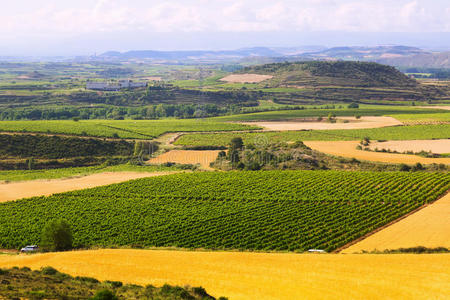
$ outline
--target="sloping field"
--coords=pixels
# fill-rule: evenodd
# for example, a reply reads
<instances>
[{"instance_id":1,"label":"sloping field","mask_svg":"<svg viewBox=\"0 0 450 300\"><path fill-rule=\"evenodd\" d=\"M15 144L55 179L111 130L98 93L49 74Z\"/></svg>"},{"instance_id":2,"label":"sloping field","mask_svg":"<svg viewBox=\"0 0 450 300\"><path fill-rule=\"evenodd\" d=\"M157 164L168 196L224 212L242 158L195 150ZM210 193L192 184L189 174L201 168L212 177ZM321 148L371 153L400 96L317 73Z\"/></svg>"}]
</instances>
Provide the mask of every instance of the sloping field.
<instances>
[{"instance_id":1,"label":"sloping field","mask_svg":"<svg viewBox=\"0 0 450 300\"><path fill-rule=\"evenodd\" d=\"M258 83L268 79L270 79L274 77L270 75L248 74L233 74L222 78L222 79L219 80L222 81L234 83Z\"/></svg>"},{"instance_id":2,"label":"sloping field","mask_svg":"<svg viewBox=\"0 0 450 300\"><path fill-rule=\"evenodd\" d=\"M107 172L75 178L58 179L48 180L36 180L11 183L0 183L0 202L4 202L24 198L39 196L46 196L58 193L89 188L117 183L140 178L164 175L170 174L174 172L157 172L153 173L141 172Z\"/></svg>"},{"instance_id":3,"label":"sloping field","mask_svg":"<svg viewBox=\"0 0 450 300\"><path fill-rule=\"evenodd\" d=\"M0 256L0 267L26 266L36 269L49 265L63 272L79 276L89 276L104 280L113 280L144 285L151 284L160 286L166 283L179 285L202 286L213 296L225 295L233 300L246 299L417 299L446 299L450 288L450 254L437 254L421 255L407 254L385 255L381 254L371 255L316 255L227 252L207 252L156 250L145 250L117 249L115 250L98 250L13 256L8 255Z\"/></svg>"},{"instance_id":4,"label":"sloping field","mask_svg":"<svg viewBox=\"0 0 450 300\"><path fill-rule=\"evenodd\" d=\"M40 244L42 227L51 220L64 217L73 229L74 247L101 246L105 247L137 245L146 246L187 248L295 251L305 251L312 248L317 248L332 251L341 247L439 197L450 189L450 174L421 172L366 172L332 171L243 171L239 172L198 172L139 179L117 184L54 195L50 197L29 198L0 204L0 235L0 248L17 248L27 244Z\"/></svg>"},{"instance_id":5,"label":"sloping field","mask_svg":"<svg viewBox=\"0 0 450 300\"><path fill-rule=\"evenodd\" d=\"M389 163L398 163L413 164L417 163L426 164L439 163L446 164L450 164L450 158L428 158L415 155L399 154L357 150L356 147L359 143L359 141L305 141L304 144L313 149L331 155L352 158L369 161Z\"/></svg>"},{"instance_id":6,"label":"sloping field","mask_svg":"<svg viewBox=\"0 0 450 300\"><path fill-rule=\"evenodd\" d=\"M368 117L370 116L357 119L354 117L340 117L336 123L332 123L324 121L320 122L303 122L299 121L273 122L242 122L241 124L263 127L266 130L275 131L298 130L322 130L345 129L363 129L402 125L401 122L391 117ZM345 120L349 122L347 123L341 122Z\"/></svg>"},{"instance_id":7,"label":"sloping field","mask_svg":"<svg viewBox=\"0 0 450 300\"><path fill-rule=\"evenodd\" d=\"M370 142L369 148L373 150L377 148L381 150L382 149L388 149L392 151L404 152L408 151L419 152L423 151L435 153L439 154L450 153L450 139L445 139L441 140L409 140L397 141L375 142Z\"/></svg>"},{"instance_id":8,"label":"sloping field","mask_svg":"<svg viewBox=\"0 0 450 300\"><path fill-rule=\"evenodd\" d=\"M173 162L183 164L200 164L202 168L206 169L210 169L210 163L214 161L217 157L220 150L203 150L199 151L189 150L171 150L149 160L149 163L154 164L160 164L168 162Z\"/></svg>"},{"instance_id":9,"label":"sloping field","mask_svg":"<svg viewBox=\"0 0 450 300\"><path fill-rule=\"evenodd\" d=\"M442 247L450 248L450 194L447 195L430 205L390 226L389 226L342 251L344 253L349 253L360 252L364 250L368 251L379 250L405 248L420 246L424 246L429 248Z\"/></svg>"}]
</instances>

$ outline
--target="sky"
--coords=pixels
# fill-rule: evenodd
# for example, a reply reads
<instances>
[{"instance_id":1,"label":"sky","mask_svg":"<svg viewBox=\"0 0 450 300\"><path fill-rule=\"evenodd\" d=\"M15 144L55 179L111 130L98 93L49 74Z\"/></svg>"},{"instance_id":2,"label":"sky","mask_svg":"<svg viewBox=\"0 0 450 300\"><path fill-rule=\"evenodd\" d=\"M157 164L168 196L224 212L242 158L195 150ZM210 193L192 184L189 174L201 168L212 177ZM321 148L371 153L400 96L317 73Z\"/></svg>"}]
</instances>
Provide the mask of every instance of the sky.
<instances>
[{"instance_id":1,"label":"sky","mask_svg":"<svg viewBox=\"0 0 450 300\"><path fill-rule=\"evenodd\" d=\"M287 46L320 45L329 46L391 44L407 44L413 46L450 49L450 0L444 0L260 0L63 0L19 0L9 1L3 0L0 16L0 55L81 55L112 50L122 51L147 49L166 50L210 49L230 49L254 46Z\"/></svg>"}]
</instances>

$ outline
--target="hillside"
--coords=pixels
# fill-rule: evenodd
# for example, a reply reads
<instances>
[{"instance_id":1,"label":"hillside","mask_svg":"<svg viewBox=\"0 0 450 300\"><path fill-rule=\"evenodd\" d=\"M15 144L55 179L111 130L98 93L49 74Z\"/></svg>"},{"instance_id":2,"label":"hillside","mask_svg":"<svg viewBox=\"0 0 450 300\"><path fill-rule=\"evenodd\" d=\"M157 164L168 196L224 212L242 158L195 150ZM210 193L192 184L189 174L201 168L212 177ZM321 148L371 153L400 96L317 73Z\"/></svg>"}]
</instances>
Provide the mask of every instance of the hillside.
<instances>
[{"instance_id":1,"label":"hillside","mask_svg":"<svg viewBox=\"0 0 450 300\"><path fill-rule=\"evenodd\" d=\"M295 62L274 63L247 67L234 74L252 74L269 75L274 77L259 84L267 88L277 88L279 91L276 96L278 104L297 104L320 100L325 101L336 101L387 104L416 101L431 101L441 99L447 95L443 89L433 86L425 86L410 78L393 67L371 62L341 61L303 61Z\"/></svg>"},{"instance_id":2,"label":"hillside","mask_svg":"<svg viewBox=\"0 0 450 300\"><path fill-rule=\"evenodd\" d=\"M294 85L306 86L331 86L336 85L340 86L361 87L415 87L417 83L399 71L392 67L374 63L347 61L335 61L331 62L323 61L309 61L305 62L281 63L267 64L258 66L254 66L243 69L238 73L252 73L270 75L275 76L272 80L274 84L295 86Z\"/></svg>"}]
</instances>

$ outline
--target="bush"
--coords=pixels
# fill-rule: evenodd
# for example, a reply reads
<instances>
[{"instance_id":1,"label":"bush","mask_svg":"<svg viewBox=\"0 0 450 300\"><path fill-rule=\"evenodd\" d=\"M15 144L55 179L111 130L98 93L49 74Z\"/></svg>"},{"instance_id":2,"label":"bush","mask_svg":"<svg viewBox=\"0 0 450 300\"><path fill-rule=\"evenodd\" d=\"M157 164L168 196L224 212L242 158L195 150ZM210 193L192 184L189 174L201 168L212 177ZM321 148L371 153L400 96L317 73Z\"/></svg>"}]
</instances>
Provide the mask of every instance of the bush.
<instances>
[{"instance_id":1,"label":"bush","mask_svg":"<svg viewBox=\"0 0 450 300\"><path fill-rule=\"evenodd\" d=\"M355 103L351 103L346 107L351 108L359 108L359 104Z\"/></svg>"},{"instance_id":2,"label":"bush","mask_svg":"<svg viewBox=\"0 0 450 300\"><path fill-rule=\"evenodd\" d=\"M94 300L116 300L118 299L112 291L106 289L102 289L104 290L97 291L95 295L90 299Z\"/></svg>"},{"instance_id":3,"label":"bush","mask_svg":"<svg viewBox=\"0 0 450 300\"><path fill-rule=\"evenodd\" d=\"M53 220L48 223L44 228L42 234L41 241L41 245L44 250L55 251L59 251L68 250L72 248L72 243L73 239L72 232L68 223L64 220Z\"/></svg>"},{"instance_id":4,"label":"bush","mask_svg":"<svg viewBox=\"0 0 450 300\"><path fill-rule=\"evenodd\" d=\"M399 165L399 170L402 171L406 171L404 172L410 171L410 167L407 165L402 163L402 164Z\"/></svg>"},{"instance_id":5,"label":"bush","mask_svg":"<svg viewBox=\"0 0 450 300\"><path fill-rule=\"evenodd\" d=\"M58 271L52 267L50 266L46 266L41 269L41 273L45 275L54 275L58 273Z\"/></svg>"}]
</instances>

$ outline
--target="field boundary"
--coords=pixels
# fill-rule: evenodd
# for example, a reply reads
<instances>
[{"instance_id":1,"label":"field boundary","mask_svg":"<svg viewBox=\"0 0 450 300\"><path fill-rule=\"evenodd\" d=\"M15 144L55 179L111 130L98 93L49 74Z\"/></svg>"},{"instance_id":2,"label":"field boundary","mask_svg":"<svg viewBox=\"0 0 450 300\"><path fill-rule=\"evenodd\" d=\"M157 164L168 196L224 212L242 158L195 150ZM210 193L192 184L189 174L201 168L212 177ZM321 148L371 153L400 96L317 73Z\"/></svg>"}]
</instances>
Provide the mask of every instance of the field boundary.
<instances>
[{"instance_id":1,"label":"field boundary","mask_svg":"<svg viewBox=\"0 0 450 300\"><path fill-rule=\"evenodd\" d=\"M339 253L343 250L359 242L392 225L399 222L404 219L411 215L412 215L425 208L433 204L446 196L450 193L450 190L448 190L443 194L441 195L433 201L431 202L426 203L410 212L374 230L338 248L331 252L332 253Z\"/></svg>"}]
</instances>

